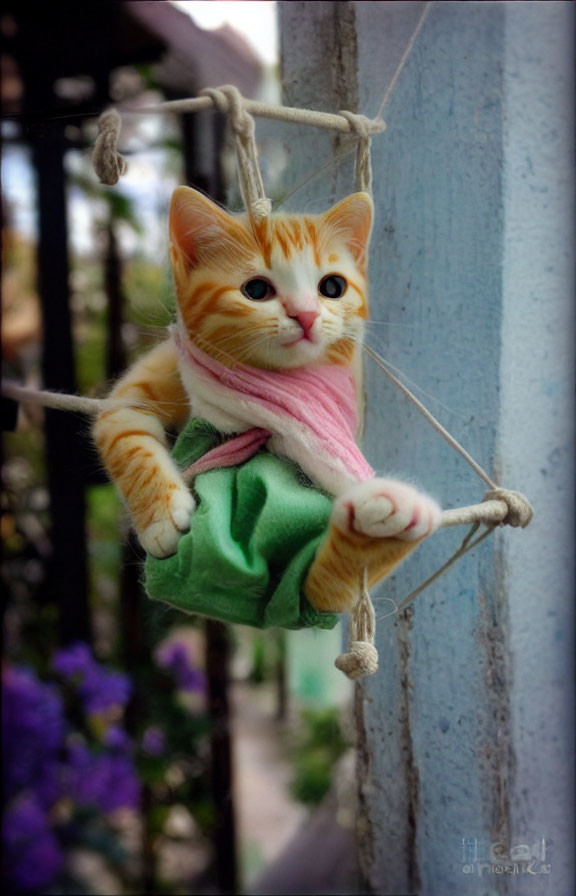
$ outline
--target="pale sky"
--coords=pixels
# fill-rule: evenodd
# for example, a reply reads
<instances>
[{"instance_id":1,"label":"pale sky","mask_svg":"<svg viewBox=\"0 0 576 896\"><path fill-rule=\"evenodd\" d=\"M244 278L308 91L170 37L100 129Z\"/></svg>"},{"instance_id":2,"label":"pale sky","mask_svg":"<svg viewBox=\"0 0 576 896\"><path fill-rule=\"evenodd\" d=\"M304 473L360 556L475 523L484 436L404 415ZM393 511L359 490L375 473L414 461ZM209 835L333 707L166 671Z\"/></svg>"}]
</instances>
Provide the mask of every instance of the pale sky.
<instances>
[{"instance_id":1,"label":"pale sky","mask_svg":"<svg viewBox=\"0 0 576 896\"><path fill-rule=\"evenodd\" d=\"M171 0L176 6L191 16L200 27L208 29L216 28L227 22L242 34L266 64L273 65L278 61L278 39L276 17L276 3L271 0Z\"/></svg>"}]
</instances>

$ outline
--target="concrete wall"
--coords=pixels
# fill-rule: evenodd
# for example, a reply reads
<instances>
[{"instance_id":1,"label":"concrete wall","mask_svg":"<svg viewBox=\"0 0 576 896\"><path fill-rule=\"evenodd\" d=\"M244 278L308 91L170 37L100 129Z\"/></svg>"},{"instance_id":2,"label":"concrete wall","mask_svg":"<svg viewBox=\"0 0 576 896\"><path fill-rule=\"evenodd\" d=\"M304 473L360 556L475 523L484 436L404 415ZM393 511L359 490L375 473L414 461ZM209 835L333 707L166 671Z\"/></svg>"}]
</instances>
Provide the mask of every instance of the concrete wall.
<instances>
[{"instance_id":1,"label":"concrete wall","mask_svg":"<svg viewBox=\"0 0 576 896\"><path fill-rule=\"evenodd\" d=\"M360 847L367 884L379 894L573 893L574 875L571 847L572 790L571 561L573 555L571 426L572 191L571 129L572 4L560 2L438 2L434 4L384 113L389 129L373 141L377 219L372 250L372 345L428 393L423 399L463 444L503 485L524 491L534 502L537 517L528 531L503 531L469 555L419 599L408 619L380 618L378 632L381 670L358 690ZM280 2L285 102L327 109L354 108L373 116L425 4L416 2ZM377 470L415 480L449 507L481 500L484 484L371 365L367 369L368 411L365 452ZM464 532L441 532L375 593L378 616L390 612L384 596L398 600L447 557ZM302 128L290 145L292 182L307 178L343 146L342 139ZM350 165L344 161L308 182L289 202L292 208L321 209L352 188ZM497 841L508 848L537 843L539 874L502 873L475 863Z\"/></svg>"}]
</instances>

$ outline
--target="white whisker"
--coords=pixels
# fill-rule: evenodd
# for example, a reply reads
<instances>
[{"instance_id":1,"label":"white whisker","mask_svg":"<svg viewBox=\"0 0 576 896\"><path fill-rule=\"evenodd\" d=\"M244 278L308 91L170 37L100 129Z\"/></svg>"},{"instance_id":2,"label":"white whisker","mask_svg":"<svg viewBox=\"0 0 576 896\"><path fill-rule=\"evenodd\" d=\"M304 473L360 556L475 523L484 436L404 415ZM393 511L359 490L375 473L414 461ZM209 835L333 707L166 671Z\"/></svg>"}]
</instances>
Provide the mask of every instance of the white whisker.
<instances>
[{"instance_id":1,"label":"white whisker","mask_svg":"<svg viewBox=\"0 0 576 896\"><path fill-rule=\"evenodd\" d=\"M380 321L371 319L364 322L368 328L372 326L380 326L399 327L411 329L414 329L414 325L405 323L398 322L384 321Z\"/></svg>"},{"instance_id":2,"label":"white whisker","mask_svg":"<svg viewBox=\"0 0 576 896\"><path fill-rule=\"evenodd\" d=\"M432 394L426 391L410 378L399 368L386 359L372 346L367 344L363 347L370 349L377 354L383 365L387 367L396 374L400 376L414 389L427 398L433 400L442 408L448 412L459 417L464 420L469 418L470 414L465 414L446 405L442 401Z\"/></svg>"}]
</instances>

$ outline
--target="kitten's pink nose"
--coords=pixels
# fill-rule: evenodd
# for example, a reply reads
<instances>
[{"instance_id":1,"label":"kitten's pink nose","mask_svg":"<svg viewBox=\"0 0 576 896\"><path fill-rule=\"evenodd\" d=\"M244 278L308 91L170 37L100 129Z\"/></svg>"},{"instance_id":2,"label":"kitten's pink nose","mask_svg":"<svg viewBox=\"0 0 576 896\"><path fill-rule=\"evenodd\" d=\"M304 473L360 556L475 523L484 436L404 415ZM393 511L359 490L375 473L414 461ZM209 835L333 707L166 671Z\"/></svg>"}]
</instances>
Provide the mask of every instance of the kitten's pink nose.
<instances>
[{"instance_id":1,"label":"kitten's pink nose","mask_svg":"<svg viewBox=\"0 0 576 896\"><path fill-rule=\"evenodd\" d=\"M292 316L298 321L307 335L313 327L315 321L319 315L319 312L315 311L301 311Z\"/></svg>"}]
</instances>

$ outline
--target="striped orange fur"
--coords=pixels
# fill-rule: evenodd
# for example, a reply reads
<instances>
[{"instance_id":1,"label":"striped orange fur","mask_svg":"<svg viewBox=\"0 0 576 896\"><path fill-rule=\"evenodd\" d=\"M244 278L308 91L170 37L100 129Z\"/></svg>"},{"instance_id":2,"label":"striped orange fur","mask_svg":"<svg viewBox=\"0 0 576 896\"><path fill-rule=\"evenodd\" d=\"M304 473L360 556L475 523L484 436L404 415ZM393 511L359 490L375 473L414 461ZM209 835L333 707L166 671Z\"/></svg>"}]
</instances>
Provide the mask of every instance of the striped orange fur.
<instances>
[{"instance_id":1,"label":"striped orange fur","mask_svg":"<svg viewBox=\"0 0 576 896\"><path fill-rule=\"evenodd\" d=\"M195 191L182 187L175 191L170 212L171 256L179 316L193 342L228 366L240 362L262 368L277 369L326 363L351 366L357 375L360 369L359 353L368 306L366 275L367 248L371 224L371 201L366 194L354 194L321 215L278 215L254 223L246 215L232 216ZM123 496L143 547L157 557L175 552L180 533L188 528L195 502L169 455L164 428L184 423L189 415L188 399L179 377L177 357L171 341L166 341L137 362L114 387L109 398L118 400L119 407L108 409L98 417L93 433L104 463ZM358 588L362 567L367 564L371 583L380 579L414 548L415 542L344 531L333 522L308 574L305 589L310 601L321 610L347 610ZM248 295L248 285L256 280L268 290L264 300L256 300ZM325 278L333 278L330 285L345 286L341 296L326 295Z\"/></svg>"}]
</instances>

